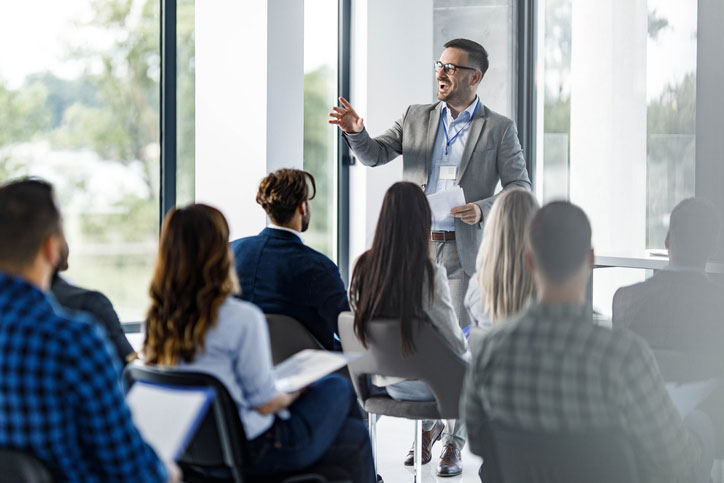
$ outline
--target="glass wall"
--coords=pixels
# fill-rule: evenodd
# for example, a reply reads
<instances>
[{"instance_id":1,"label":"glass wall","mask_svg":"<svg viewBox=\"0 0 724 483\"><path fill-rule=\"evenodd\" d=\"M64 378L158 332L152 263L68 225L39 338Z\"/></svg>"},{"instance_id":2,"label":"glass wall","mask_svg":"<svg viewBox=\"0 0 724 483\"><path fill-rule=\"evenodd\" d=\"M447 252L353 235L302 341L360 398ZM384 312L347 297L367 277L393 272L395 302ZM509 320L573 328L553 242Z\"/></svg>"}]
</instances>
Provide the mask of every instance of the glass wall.
<instances>
[{"instance_id":1,"label":"glass wall","mask_svg":"<svg viewBox=\"0 0 724 483\"><path fill-rule=\"evenodd\" d=\"M0 7L0 181L27 175L42 177L55 185L70 249L68 279L79 285L103 291L111 300L123 321L141 321L148 302L147 293L158 238L159 174L159 0L67 0L63 2L28 0Z\"/></svg>"},{"instance_id":2,"label":"glass wall","mask_svg":"<svg viewBox=\"0 0 724 483\"><path fill-rule=\"evenodd\" d=\"M176 202L177 206L182 206L194 201L195 195L195 150L196 144L195 101L196 74L195 53L196 48L195 35L195 0L176 0L177 12L177 142L177 155Z\"/></svg>"},{"instance_id":3,"label":"glass wall","mask_svg":"<svg viewBox=\"0 0 724 483\"><path fill-rule=\"evenodd\" d=\"M338 73L337 69L338 47L336 40L336 26L338 22L338 0L306 0L304 6L304 168L315 177L317 192L315 199L311 201L312 217L308 231L305 235L305 241L308 245L325 254L333 260L337 261L337 150L337 129L327 123L330 106L336 105Z\"/></svg>"},{"instance_id":4,"label":"glass wall","mask_svg":"<svg viewBox=\"0 0 724 483\"><path fill-rule=\"evenodd\" d=\"M694 195L696 117L697 0L642 0L599 2L576 0L539 0L538 5L538 88L538 122L536 168L536 191L542 202L566 198L582 206L590 217L594 232L594 246L599 254L642 256L651 252L663 254L669 213L678 202ZM608 269L596 275L594 293L611 293L615 287L641 279L643 275ZM609 296L598 300L602 312L610 311Z\"/></svg>"}]
</instances>

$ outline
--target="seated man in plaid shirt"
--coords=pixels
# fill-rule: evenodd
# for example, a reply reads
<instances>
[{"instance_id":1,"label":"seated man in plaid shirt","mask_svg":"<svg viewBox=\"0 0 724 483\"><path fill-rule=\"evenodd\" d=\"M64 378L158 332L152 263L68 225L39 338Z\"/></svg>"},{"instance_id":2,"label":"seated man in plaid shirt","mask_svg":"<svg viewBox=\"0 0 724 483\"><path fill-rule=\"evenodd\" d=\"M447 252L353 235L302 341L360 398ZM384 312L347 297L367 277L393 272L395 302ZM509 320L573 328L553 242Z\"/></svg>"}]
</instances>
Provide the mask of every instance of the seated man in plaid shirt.
<instances>
[{"instance_id":1,"label":"seated man in plaid shirt","mask_svg":"<svg viewBox=\"0 0 724 483\"><path fill-rule=\"evenodd\" d=\"M50 184L35 180L22 180L0 187L0 447L17 449L32 454L45 463L57 481L89 482L114 481L162 482L179 471L173 465L171 473L143 440L132 422L120 382L120 362L114 354L102 328L91 320L65 314L47 294L64 239L61 219Z\"/></svg>"},{"instance_id":2,"label":"seated man in plaid shirt","mask_svg":"<svg viewBox=\"0 0 724 483\"><path fill-rule=\"evenodd\" d=\"M648 482L685 482L708 481L713 459L713 431L702 412L695 411L684 424L667 393L652 352L643 340L635 335L594 325L585 301L586 288L593 264L590 223L581 209L567 202L553 202L544 207L535 215L528 228L525 262L532 271L537 289L537 301L532 301L516 315L496 326L472 348L473 360L468 373L461 402L472 451L480 455L485 447L482 424L487 418L525 430L545 432L580 432L618 428L631 440L641 480Z\"/></svg>"}]
</instances>

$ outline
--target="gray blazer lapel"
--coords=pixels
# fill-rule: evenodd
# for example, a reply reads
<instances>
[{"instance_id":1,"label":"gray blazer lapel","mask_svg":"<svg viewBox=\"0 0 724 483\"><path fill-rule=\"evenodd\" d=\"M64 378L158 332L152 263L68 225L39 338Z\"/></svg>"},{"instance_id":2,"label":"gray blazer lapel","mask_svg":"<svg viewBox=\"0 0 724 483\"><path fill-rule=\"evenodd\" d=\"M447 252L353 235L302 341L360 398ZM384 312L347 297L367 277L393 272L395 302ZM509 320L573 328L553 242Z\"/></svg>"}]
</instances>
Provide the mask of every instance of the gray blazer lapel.
<instances>
[{"instance_id":1,"label":"gray blazer lapel","mask_svg":"<svg viewBox=\"0 0 724 483\"><path fill-rule=\"evenodd\" d=\"M470 161L474 147L475 147L482 132L486 121L486 111L485 106L481 103L470 126L470 130L460 163L460 168L457 175L456 184L459 184L462 177Z\"/></svg>"},{"instance_id":2,"label":"gray blazer lapel","mask_svg":"<svg viewBox=\"0 0 724 483\"><path fill-rule=\"evenodd\" d=\"M427 127L427 142L425 150L425 176L427 177L430 171L431 164L435 140L439 126L441 109L442 103L438 103L430 112Z\"/></svg>"}]
</instances>

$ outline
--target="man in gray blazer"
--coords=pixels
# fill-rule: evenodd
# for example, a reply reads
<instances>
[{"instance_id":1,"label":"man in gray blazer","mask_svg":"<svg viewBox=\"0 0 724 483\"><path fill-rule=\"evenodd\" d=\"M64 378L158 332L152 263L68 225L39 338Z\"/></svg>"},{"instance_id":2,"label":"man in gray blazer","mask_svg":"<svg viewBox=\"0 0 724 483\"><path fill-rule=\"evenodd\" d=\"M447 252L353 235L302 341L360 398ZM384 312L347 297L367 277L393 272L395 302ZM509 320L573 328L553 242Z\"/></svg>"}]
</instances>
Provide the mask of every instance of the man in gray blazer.
<instances>
[{"instance_id":1,"label":"man in gray blazer","mask_svg":"<svg viewBox=\"0 0 724 483\"><path fill-rule=\"evenodd\" d=\"M437 262L446 268L453 303L461 328L470 324L462 302L471 275L475 272L475 259L481 240L483 225L493 203L495 187L499 180L504 188L518 186L530 189L530 182L514 122L484 106L476 94L477 88L488 68L488 54L481 45L468 39L456 39L448 42L435 68L438 85L437 97L440 102L409 106L401 119L380 136L373 139L365 129L363 121L344 97L339 99L342 105L332 108L330 123L338 125L355 156L366 166L381 165L403 155L403 179L419 184L428 195L459 186L463 189L466 204L452 208L449 219L434 222L430 236L431 248ZM453 476L459 468L445 469L448 465L441 462L442 474Z\"/></svg>"}]
</instances>

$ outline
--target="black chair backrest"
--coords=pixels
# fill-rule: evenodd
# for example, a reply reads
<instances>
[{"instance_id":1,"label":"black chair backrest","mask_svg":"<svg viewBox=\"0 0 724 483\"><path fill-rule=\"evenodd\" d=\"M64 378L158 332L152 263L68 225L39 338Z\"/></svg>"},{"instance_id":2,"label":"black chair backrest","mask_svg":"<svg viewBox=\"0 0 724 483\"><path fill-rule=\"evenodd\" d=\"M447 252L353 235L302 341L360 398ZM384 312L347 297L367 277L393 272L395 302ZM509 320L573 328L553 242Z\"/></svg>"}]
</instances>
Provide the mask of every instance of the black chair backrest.
<instances>
[{"instance_id":1,"label":"black chair backrest","mask_svg":"<svg viewBox=\"0 0 724 483\"><path fill-rule=\"evenodd\" d=\"M50 472L44 463L28 453L11 449L0 449L0 481L30 483L49 483L53 482L53 478Z\"/></svg>"},{"instance_id":2,"label":"black chair backrest","mask_svg":"<svg viewBox=\"0 0 724 483\"><path fill-rule=\"evenodd\" d=\"M581 433L543 433L519 430L494 422L486 423L488 454L482 455L484 460L482 475L492 481L506 483L574 483L597 482L638 483L639 479L632 446L629 440L617 430L603 430Z\"/></svg>"},{"instance_id":3,"label":"black chair backrest","mask_svg":"<svg viewBox=\"0 0 724 483\"><path fill-rule=\"evenodd\" d=\"M191 441L179 461L193 466L212 467L225 467L240 473L242 468L249 459L247 442L236 404L232 400L223 384L212 375L138 364L130 364L124 369L123 377L127 389L136 381L143 381L180 387L207 387L212 389L215 395L211 406Z\"/></svg>"},{"instance_id":4,"label":"black chair backrest","mask_svg":"<svg viewBox=\"0 0 724 483\"><path fill-rule=\"evenodd\" d=\"M354 317L351 312L342 312L339 317L339 331L344 353L361 353L365 355L347 365L358 396L364 401L371 395L367 376L371 374L418 379L428 384L436 399L441 419L454 419L458 417L459 409L459 400L467 364L461 356L457 355L441 335L428 323L422 321L414 325L413 336L416 351L404 357L401 351L400 321L392 319L375 319L370 321L367 327L367 339L368 347L364 348L356 336L353 329Z\"/></svg>"},{"instance_id":5,"label":"black chair backrest","mask_svg":"<svg viewBox=\"0 0 724 483\"><path fill-rule=\"evenodd\" d=\"M312 349L323 350L324 348L320 342L299 322L295 318L280 314L265 314L269 330L273 364L278 364L293 355L305 349Z\"/></svg>"}]
</instances>

